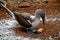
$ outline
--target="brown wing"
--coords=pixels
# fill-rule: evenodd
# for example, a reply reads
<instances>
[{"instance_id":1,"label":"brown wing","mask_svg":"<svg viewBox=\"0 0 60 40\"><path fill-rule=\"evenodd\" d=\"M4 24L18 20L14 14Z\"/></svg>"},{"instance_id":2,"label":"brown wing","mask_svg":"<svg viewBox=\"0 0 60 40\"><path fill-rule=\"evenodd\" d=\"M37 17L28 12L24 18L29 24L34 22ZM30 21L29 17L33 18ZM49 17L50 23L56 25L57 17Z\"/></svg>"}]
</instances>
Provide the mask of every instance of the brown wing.
<instances>
[{"instance_id":1,"label":"brown wing","mask_svg":"<svg viewBox=\"0 0 60 40\"><path fill-rule=\"evenodd\" d=\"M22 26L26 28L29 28L33 26L21 15L17 13L16 14L15 12L13 16L15 15L15 17L18 23ZM12 18L12 15L10 15L14 13L12 11L5 7L3 6L5 5L2 5L3 7Z\"/></svg>"},{"instance_id":2,"label":"brown wing","mask_svg":"<svg viewBox=\"0 0 60 40\"><path fill-rule=\"evenodd\" d=\"M14 14L17 21L20 25L26 28L29 28L33 26L23 17L23 16L16 13Z\"/></svg>"},{"instance_id":3,"label":"brown wing","mask_svg":"<svg viewBox=\"0 0 60 40\"><path fill-rule=\"evenodd\" d=\"M31 23L32 21L32 20L30 16L33 16L29 13L25 12L13 12L23 16L25 19L30 21Z\"/></svg>"}]
</instances>

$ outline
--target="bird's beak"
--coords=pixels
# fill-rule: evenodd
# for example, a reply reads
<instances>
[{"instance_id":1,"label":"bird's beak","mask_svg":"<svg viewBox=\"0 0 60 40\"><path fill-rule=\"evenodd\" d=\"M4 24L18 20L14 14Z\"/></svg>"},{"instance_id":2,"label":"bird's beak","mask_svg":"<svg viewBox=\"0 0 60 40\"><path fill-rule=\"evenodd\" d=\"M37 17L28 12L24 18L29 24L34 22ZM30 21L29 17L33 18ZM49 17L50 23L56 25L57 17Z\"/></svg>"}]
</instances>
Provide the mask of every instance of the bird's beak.
<instances>
[{"instance_id":1,"label":"bird's beak","mask_svg":"<svg viewBox=\"0 0 60 40\"><path fill-rule=\"evenodd\" d=\"M40 15L42 19L43 23L44 26L45 24L45 14L41 15Z\"/></svg>"}]
</instances>

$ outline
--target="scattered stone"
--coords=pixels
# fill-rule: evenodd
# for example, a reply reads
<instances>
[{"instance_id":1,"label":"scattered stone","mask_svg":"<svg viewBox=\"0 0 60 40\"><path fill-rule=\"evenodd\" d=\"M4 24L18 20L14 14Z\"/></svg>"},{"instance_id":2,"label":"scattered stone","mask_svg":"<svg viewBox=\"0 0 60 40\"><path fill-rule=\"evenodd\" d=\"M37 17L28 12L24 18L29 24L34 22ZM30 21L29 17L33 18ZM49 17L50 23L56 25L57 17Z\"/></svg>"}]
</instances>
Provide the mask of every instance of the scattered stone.
<instances>
[{"instance_id":1,"label":"scattered stone","mask_svg":"<svg viewBox=\"0 0 60 40\"><path fill-rule=\"evenodd\" d=\"M51 37L53 36L49 36L48 40L53 40L55 39Z\"/></svg>"},{"instance_id":2,"label":"scattered stone","mask_svg":"<svg viewBox=\"0 0 60 40\"><path fill-rule=\"evenodd\" d=\"M42 28L40 28L36 31L39 33L43 32L44 29Z\"/></svg>"},{"instance_id":3,"label":"scattered stone","mask_svg":"<svg viewBox=\"0 0 60 40\"><path fill-rule=\"evenodd\" d=\"M30 3L28 2L23 2L18 6L23 7L30 7Z\"/></svg>"}]
</instances>

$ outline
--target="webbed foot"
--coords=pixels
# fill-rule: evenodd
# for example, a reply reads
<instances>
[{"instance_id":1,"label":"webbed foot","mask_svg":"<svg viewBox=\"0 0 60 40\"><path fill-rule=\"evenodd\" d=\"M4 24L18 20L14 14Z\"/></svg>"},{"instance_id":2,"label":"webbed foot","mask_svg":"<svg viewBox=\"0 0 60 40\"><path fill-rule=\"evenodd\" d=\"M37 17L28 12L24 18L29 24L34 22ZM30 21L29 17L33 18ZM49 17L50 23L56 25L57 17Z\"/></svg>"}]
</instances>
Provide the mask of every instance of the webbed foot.
<instances>
[{"instance_id":1,"label":"webbed foot","mask_svg":"<svg viewBox=\"0 0 60 40\"><path fill-rule=\"evenodd\" d=\"M27 33L31 34L35 34L36 32L36 30L30 29L26 29Z\"/></svg>"}]
</instances>

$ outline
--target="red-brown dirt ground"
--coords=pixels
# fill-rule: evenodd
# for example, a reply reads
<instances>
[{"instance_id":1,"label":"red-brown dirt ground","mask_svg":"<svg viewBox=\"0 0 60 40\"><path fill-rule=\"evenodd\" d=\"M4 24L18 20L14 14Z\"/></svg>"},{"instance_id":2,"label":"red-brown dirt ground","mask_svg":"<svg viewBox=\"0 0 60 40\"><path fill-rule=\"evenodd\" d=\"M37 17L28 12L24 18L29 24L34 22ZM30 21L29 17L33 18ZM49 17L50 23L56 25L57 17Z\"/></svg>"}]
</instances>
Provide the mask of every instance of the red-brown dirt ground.
<instances>
[{"instance_id":1,"label":"red-brown dirt ground","mask_svg":"<svg viewBox=\"0 0 60 40\"><path fill-rule=\"evenodd\" d=\"M12 10L13 9L13 6L17 12L27 12L32 14L34 14L34 12L36 9L42 9L45 10L45 12L46 14L45 14L48 17L50 16L50 17L56 16L56 15L60 15L60 4L58 0L57 2L48 2L48 4L44 2L45 3L39 4L39 3L32 3L32 2L29 2L30 3L30 6L29 7L22 8L19 6L20 4L17 4L15 2L13 3L13 1L8 1L7 7ZM50 35L53 36L56 32L60 31L60 21L48 21L48 22L47 21L45 22L45 26L42 24L42 22L37 26L34 28L36 31L37 29L42 28L45 30L42 33L34 34L32 35L25 32L21 31L20 25L18 24L18 25L16 25L16 28L12 30L14 30L16 35L23 35L23 36L27 36L27 37L29 36L35 38L35 37L40 37L40 36L47 37L50 36ZM0 20L2 20L2 19L8 19L8 18L12 18L5 12L5 10L2 8L2 6L0 5ZM52 16L51 15L52 15ZM58 16L57 16L58 17ZM60 17L60 16L59 16Z\"/></svg>"}]
</instances>

